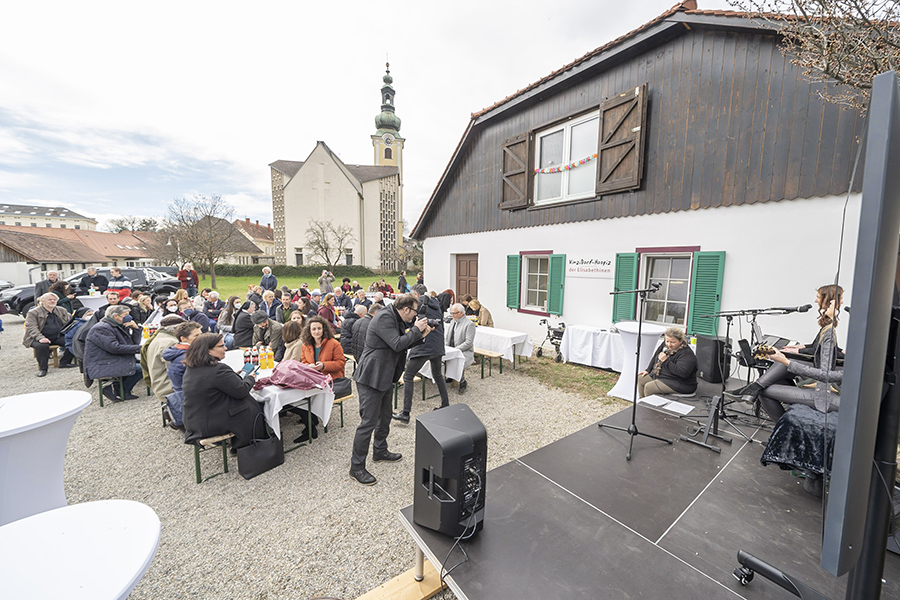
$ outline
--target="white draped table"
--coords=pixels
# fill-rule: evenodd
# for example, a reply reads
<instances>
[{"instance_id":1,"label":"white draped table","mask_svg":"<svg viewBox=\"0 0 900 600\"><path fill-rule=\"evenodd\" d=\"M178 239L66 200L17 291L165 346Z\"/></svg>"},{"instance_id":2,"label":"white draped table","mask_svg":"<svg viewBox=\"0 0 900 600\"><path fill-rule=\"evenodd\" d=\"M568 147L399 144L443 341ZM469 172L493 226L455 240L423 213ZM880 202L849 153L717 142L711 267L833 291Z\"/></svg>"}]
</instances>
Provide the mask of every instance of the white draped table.
<instances>
[{"instance_id":1,"label":"white draped table","mask_svg":"<svg viewBox=\"0 0 900 600\"><path fill-rule=\"evenodd\" d=\"M527 333L518 332L483 326L476 326L476 331L474 344L476 348L501 353L506 360L514 361L514 355L530 357L533 350L533 344Z\"/></svg>"},{"instance_id":2,"label":"white draped table","mask_svg":"<svg viewBox=\"0 0 900 600\"><path fill-rule=\"evenodd\" d=\"M569 325L564 332L560 347L560 351L565 361L621 372L623 367L624 348L621 336L616 332L601 328L573 325Z\"/></svg>"},{"instance_id":3,"label":"white draped table","mask_svg":"<svg viewBox=\"0 0 900 600\"><path fill-rule=\"evenodd\" d=\"M631 401L635 400L634 395L636 351L638 347L638 323L633 321L623 321L616 325L623 344L623 361L621 374L617 383L606 395L613 396ZM641 369L647 366L667 327L654 324L643 323L641 328L640 343L640 353Z\"/></svg>"},{"instance_id":4,"label":"white draped table","mask_svg":"<svg viewBox=\"0 0 900 600\"><path fill-rule=\"evenodd\" d=\"M106 500L71 505L40 513L0 527L0 581L2 597L12 599L47 600L112 600L125 599L147 571L156 553L160 536L160 520L151 508L141 503L125 500Z\"/></svg>"},{"instance_id":5,"label":"white draped table","mask_svg":"<svg viewBox=\"0 0 900 600\"><path fill-rule=\"evenodd\" d=\"M0 526L5 524L46 511L66 506L63 476L65 457L69 435L76 418L91 403L91 395L85 391L46 391L8 397L0 399Z\"/></svg>"},{"instance_id":6,"label":"white draped table","mask_svg":"<svg viewBox=\"0 0 900 600\"><path fill-rule=\"evenodd\" d=\"M455 347L445 346L445 353L442 359L445 366L445 372L444 376L456 381L460 381L465 367L465 357L461 351ZM430 379L434 382L435 378L431 371L431 367L430 362L426 362L419 371L419 374Z\"/></svg>"},{"instance_id":7,"label":"white draped table","mask_svg":"<svg viewBox=\"0 0 900 600\"><path fill-rule=\"evenodd\" d=\"M328 424L335 397L332 392L320 389L302 390L290 388L285 388L275 385L271 385L250 393L257 400L264 403L264 413L267 423L277 437L281 438L279 413L284 406L295 404L305 404L308 398L311 412L321 419L324 426Z\"/></svg>"},{"instance_id":8,"label":"white draped table","mask_svg":"<svg viewBox=\"0 0 900 600\"><path fill-rule=\"evenodd\" d=\"M95 311L108 303L104 293L92 296L76 296L76 300L80 301L83 306Z\"/></svg>"}]
</instances>

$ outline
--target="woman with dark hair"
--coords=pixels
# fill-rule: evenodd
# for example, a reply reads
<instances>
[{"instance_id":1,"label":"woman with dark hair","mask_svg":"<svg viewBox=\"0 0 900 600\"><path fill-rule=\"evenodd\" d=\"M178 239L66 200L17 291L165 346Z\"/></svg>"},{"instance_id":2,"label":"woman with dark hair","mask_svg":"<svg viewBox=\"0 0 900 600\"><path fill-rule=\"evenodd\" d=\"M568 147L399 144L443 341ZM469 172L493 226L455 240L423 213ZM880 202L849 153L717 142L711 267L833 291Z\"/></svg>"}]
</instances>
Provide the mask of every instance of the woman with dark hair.
<instances>
[{"instance_id":1,"label":"woman with dark hair","mask_svg":"<svg viewBox=\"0 0 900 600\"><path fill-rule=\"evenodd\" d=\"M439 303L441 308L442 314L446 314L452 304L456 303L455 298L455 292L451 289L447 289L437 295L437 299Z\"/></svg>"},{"instance_id":2,"label":"woman with dark hair","mask_svg":"<svg viewBox=\"0 0 900 600\"><path fill-rule=\"evenodd\" d=\"M298 310L303 313L307 317L312 317L317 316L316 312L312 309L312 305L309 296L304 296L300 298L298 304Z\"/></svg>"},{"instance_id":3,"label":"woman with dark hair","mask_svg":"<svg viewBox=\"0 0 900 600\"><path fill-rule=\"evenodd\" d=\"M337 316L335 308L335 297L333 293L327 293L324 297L318 311L318 316L328 322L334 330L338 329L342 326L340 320Z\"/></svg>"},{"instance_id":4,"label":"woman with dark hair","mask_svg":"<svg viewBox=\"0 0 900 600\"><path fill-rule=\"evenodd\" d=\"M233 326L235 316L243 304L238 295L233 295L228 298L225 308L224 308L219 315L217 322L218 330L225 331L222 326L230 328L226 330L230 332Z\"/></svg>"},{"instance_id":5,"label":"woman with dark hair","mask_svg":"<svg viewBox=\"0 0 900 600\"><path fill-rule=\"evenodd\" d=\"M757 380L744 388L735 391L744 401L753 403L758 397L762 406L775 422L786 412L783 404L804 404L824 413L839 410L840 394L833 384L840 385L844 371L835 367L839 352L835 332L838 322L837 318L842 301L843 288L832 284L818 288L817 295L819 333L811 345L802 348L813 355L813 364L788 359L782 352L776 349L770 358L775 363ZM799 387L781 384L785 377L794 375L815 380L814 387Z\"/></svg>"},{"instance_id":6,"label":"woman with dark hair","mask_svg":"<svg viewBox=\"0 0 900 600\"><path fill-rule=\"evenodd\" d=\"M342 285L339 287L342 289L345 294L349 294L351 291L351 281L348 277L344 277L342 280Z\"/></svg>"},{"instance_id":7,"label":"woman with dark hair","mask_svg":"<svg viewBox=\"0 0 900 600\"><path fill-rule=\"evenodd\" d=\"M256 304L252 301L245 301L240 310L235 314L232 328L233 338L233 348L246 348L252 345L254 326L251 316L256 309Z\"/></svg>"},{"instance_id":8,"label":"woman with dark hair","mask_svg":"<svg viewBox=\"0 0 900 600\"><path fill-rule=\"evenodd\" d=\"M74 309L72 303L72 298L74 298L74 294L71 294L69 288L69 284L66 280L59 279L50 287L49 291L55 294L58 298L57 306L65 309L70 315L74 313Z\"/></svg>"},{"instance_id":9,"label":"woman with dark hair","mask_svg":"<svg viewBox=\"0 0 900 600\"><path fill-rule=\"evenodd\" d=\"M303 311L298 309L291 312L288 320L296 322L300 324L301 329L306 326L307 316Z\"/></svg>"},{"instance_id":10,"label":"woman with dark hair","mask_svg":"<svg viewBox=\"0 0 900 600\"><path fill-rule=\"evenodd\" d=\"M229 432L234 434L231 444L233 449L249 445L253 439L266 437L265 420L256 417L263 412L262 405L249 394L255 382L251 373L242 378L222 361L226 351L223 337L219 334L206 333L199 336L190 343L183 360L186 369L183 378L185 443L190 444L205 438L221 435Z\"/></svg>"},{"instance_id":11,"label":"woman with dark hair","mask_svg":"<svg viewBox=\"0 0 900 600\"><path fill-rule=\"evenodd\" d=\"M329 324L322 317L311 317L301 334L301 361L311 366L322 373L330 375L334 379L344 377L344 371L346 360L340 343L336 340ZM312 424L312 439L317 437L318 418L311 414ZM296 439L294 443L301 443L309 440L310 431L304 431L303 435ZM306 422L306 416L304 411L302 422Z\"/></svg>"},{"instance_id":12,"label":"woman with dark hair","mask_svg":"<svg viewBox=\"0 0 900 600\"><path fill-rule=\"evenodd\" d=\"M302 357L301 350L302 346L302 342L301 338L304 326L300 321L289 319L282 329L282 339L285 345L285 352L282 360L292 360L301 361ZM302 316L297 310L295 314Z\"/></svg>"}]
</instances>

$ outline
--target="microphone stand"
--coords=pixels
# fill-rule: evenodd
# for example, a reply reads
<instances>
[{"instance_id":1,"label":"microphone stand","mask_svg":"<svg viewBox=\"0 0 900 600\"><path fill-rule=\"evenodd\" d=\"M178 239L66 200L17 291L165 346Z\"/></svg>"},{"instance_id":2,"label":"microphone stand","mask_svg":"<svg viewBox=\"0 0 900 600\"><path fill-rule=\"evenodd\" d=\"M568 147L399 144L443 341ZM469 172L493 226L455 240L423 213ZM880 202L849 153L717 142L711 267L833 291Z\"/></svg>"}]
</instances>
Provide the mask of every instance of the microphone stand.
<instances>
[{"instance_id":1,"label":"microphone stand","mask_svg":"<svg viewBox=\"0 0 900 600\"><path fill-rule=\"evenodd\" d=\"M627 294L637 293L639 298L638 317L638 327L634 369L633 402L631 423L628 428L620 427L602 423L598 423L598 427L612 429L629 433L629 443L626 460L630 461L632 456L634 437L640 435L673 445L673 440L660 437L640 432L636 424L636 411L638 396L638 374L640 370L641 338L644 302L647 295L659 289L660 284L651 284L651 288L611 292L610 295Z\"/></svg>"}]
</instances>

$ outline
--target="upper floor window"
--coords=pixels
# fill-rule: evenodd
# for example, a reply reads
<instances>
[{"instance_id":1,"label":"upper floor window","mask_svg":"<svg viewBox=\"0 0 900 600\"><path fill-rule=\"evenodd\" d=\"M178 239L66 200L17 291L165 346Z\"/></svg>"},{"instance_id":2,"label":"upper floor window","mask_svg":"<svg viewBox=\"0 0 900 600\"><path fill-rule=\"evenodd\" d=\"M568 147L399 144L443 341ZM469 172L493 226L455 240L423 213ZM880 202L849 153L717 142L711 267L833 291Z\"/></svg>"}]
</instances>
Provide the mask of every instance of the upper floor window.
<instances>
[{"instance_id":1,"label":"upper floor window","mask_svg":"<svg viewBox=\"0 0 900 600\"><path fill-rule=\"evenodd\" d=\"M596 155L598 138L599 112L593 112L574 121L557 126L536 134L535 205L552 202L585 198L594 196L596 173Z\"/></svg>"}]
</instances>

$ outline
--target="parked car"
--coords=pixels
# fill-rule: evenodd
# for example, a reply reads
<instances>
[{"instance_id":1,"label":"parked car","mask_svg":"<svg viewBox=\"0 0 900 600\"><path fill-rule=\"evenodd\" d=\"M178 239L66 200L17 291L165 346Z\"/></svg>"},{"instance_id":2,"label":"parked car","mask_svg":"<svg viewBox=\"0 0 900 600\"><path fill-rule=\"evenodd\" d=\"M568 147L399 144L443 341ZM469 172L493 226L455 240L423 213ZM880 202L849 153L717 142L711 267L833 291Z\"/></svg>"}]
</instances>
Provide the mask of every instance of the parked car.
<instances>
[{"instance_id":1,"label":"parked car","mask_svg":"<svg viewBox=\"0 0 900 600\"><path fill-rule=\"evenodd\" d=\"M10 281L6 280L0 280L0 290L3 290L8 289L14 287L14 283Z\"/></svg>"},{"instance_id":2,"label":"parked car","mask_svg":"<svg viewBox=\"0 0 900 600\"><path fill-rule=\"evenodd\" d=\"M166 266L152 265L147 268L153 269L158 272L173 278L177 278L177 275L180 269L175 266Z\"/></svg>"},{"instance_id":3,"label":"parked car","mask_svg":"<svg viewBox=\"0 0 900 600\"><path fill-rule=\"evenodd\" d=\"M122 268L122 274L131 281L133 289L147 292L152 295L165 294L171 294L180 288L180 282L176 279L168 276L148 267ZM9 312L15 314L23 316L35 305L34 290L34 284L27 284L0 291L0 301L7 305ZM86 274L86 270L64 279L76 288ZM102 267L97 269L98 273L109 279L110 277L110 267Z\"/></svg>"}]
</instances>

